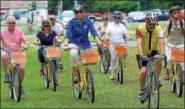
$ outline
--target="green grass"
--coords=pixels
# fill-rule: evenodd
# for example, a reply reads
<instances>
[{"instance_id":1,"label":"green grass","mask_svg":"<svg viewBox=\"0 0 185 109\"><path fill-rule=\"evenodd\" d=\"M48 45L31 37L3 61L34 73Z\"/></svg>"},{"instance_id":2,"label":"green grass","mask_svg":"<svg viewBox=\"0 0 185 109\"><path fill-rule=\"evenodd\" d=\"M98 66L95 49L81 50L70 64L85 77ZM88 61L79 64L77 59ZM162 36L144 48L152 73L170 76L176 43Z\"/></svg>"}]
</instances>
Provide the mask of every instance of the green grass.
<instances>
[{"instance_id":1,"label":"green grass","mask_svg":"<svg viewBox=\"0 0 185 109\"><path fill-rule=\"evenodd\" d=\"M70 61L68 52L61 50L62 54L62 59L64 67L63 71L59 72L59 80L60 86L58 87L56 92L52 92L51 88L47 89L44 88L42 77L38 76L39 66L37 59L37 53L35 48L31 47L27 52L27 58L28 60L26 64L26 73L23 85L27 95L22 96L20 103L15 103L14 100L9 99L8 92L8 85L3 83L4 73L1 73L1 107L4 108L146 108L146 105L141 105L137 97L138 97L139 82L138 84L138 68L136 63L135 54L135 47L129 48L129 53L126 64L127 64L127 68L125 70L125 80L124 85L120 85L116 82L109 80L110 73L106 74L101 74L99 70L99 62L91 68L93 74L95 87L95 104L89 104L87 100L87 96L84 92L81 100L75 98L72 90L71 77L71 68ZM177 98L175 94L171 92L169 82L161 79L163 85L161 89L161 95L160 108L183 108L184 104L183 98Z\"/></svg>"},{"instance_id":2,"label":"green grass","mask_svg":"<svg viewBox=\"0 0 185 109\"><path fill-rule=\"evenodd\" d=\"M31 34L27 28L22 28L22 30L24 34L24 35L35 34L37 31L37 29L33 29L32 33Z\"/></svg>"}]
</instances>

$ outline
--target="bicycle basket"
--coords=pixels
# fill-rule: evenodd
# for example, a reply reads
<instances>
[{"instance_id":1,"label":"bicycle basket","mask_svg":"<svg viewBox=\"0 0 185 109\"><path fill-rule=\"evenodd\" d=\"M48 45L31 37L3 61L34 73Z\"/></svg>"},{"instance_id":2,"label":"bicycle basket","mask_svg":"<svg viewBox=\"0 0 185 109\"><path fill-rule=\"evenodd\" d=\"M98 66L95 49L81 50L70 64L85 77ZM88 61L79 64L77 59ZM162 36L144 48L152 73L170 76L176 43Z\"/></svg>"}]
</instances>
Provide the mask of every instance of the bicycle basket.
<instances>
[{"instance_id":1,"label":"bicycle basket","mask_svg":"<svg viewBox=\"0 0 185 109\"><path fill-rule=\"evenodd\" d=\"M105 43L103 44L105 48L109 48L110 44L110 42L111 41L107 40L103 42Z\"/></svg>"},{"instance_id":2,"label":"bicycle basket","mask_svg":"<svg viewBox=\"0 0 185 109\"><path fill-rule=\"evenodd\" d=\"M87 51L85 51L81 53L81 57L83 65L95 64L96 63L99 61L98 54L99 53L89 50Z\"/></svg>"},{"instance_id":3,"label":"bicycle basket","mask_svg":"<svg viewBox=\"0 0 185 109\"><path fill-rule=\"evenodd\" d=\"M20 52L11 52L10 57L11 63L14 64L23 64L27 62L27 60L25 54L26 53Z\"/></svg>"},{"instance_id":4,"label":"bicycle basket","mask_svg":"<svg viewBox=\"0 0 185 109\"><path fill-rule=\"evenodd\" d=\"M46 57L49 58L59 58L61 54L60 55L60 51L59 48L51 47L49 47L45 49Z\"/></svg>"},{"instance_id":5,"label":"bicycle basket","mask_svg":"<svg viewBox=\"0 0 185 109\"><path fill-rule=\"evenodd\" d=\"M183 50L176 48L172 48L171 51L171 57L172 61L177 62L183 62L184 60L184 50Z\"/></svg>"},{"instance_id":6,"label":"bicycle basket","mask_svg":"<svg viewBox=\"0 0 185 109\"><path fill-rule=\"evenodd\" d=\"M127 47L124 45L115 45L115 48L114 53L118 55L126 55L127 53Z\"/></svg>"}]
</instances>

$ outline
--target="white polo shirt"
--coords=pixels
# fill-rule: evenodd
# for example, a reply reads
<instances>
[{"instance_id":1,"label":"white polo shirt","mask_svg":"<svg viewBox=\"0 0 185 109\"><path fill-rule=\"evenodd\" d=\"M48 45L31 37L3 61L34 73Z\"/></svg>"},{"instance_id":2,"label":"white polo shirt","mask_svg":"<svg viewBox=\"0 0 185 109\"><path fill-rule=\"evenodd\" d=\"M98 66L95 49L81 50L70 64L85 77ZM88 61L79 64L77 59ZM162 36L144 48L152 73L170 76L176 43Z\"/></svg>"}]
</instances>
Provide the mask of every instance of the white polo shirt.
<instances>
[{"instance_id":1,"label":"white polo shirt","mask_svg":"<svg viewBox=\"0 0 185 109\"><path fill-rule=\"evenodd\" d=\"M60 33L64 31L63 27L58 23L56 22L54 26L53 25L52 30L53 30L58 34L56 35L60 35Z\"/></svg>"},{"instance_id":2,"label":"white polo shirt","mask_svg":"<svg viewBox=\"0 0 185 109\"><path fill-rule=\"evenodd\" d=\"M120 23L118 24L114 23L116 22L111 22L106 29L106 34L107 32L110 41L114 43L125 43L125 39L123 37L127 32L128 34L128 31L124 25Z\"/></svg>"}]
</instances>

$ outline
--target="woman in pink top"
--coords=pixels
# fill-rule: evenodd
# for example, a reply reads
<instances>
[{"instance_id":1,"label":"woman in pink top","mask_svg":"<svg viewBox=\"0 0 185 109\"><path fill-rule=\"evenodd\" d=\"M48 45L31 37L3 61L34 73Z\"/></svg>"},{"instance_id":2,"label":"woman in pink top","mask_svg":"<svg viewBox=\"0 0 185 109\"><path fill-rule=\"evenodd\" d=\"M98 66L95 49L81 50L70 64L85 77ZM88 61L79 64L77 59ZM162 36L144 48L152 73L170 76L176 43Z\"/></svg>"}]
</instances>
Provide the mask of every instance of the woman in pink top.
<instances>
[{"instance_id":1,"label":"woman in pink top","mask_svg":"<svg viewBox=\"0 0 185 109\"><path fill-rule=\"evenodd\" d=\"M29 45L26 40L26 39L23 34L21 30L16 27L16 22L15 17L11 16L10 15L7 19L7 25L1 32L0 39L2 42L2 48L6 50L7 51L11 52L12 51L20 51L21 49L21 45L23 42L26 49L27 47L28 49ZM1 53L2 57L2 62L5 74L4 82L7 83L9 82L9 78L7 70L7 57L6 52L2 51ZM20 66L19 69L22 74L22 81L24 77L24 67ZM21 93L24 94L24 92L23 87Z\"/></svg>"}]
</instances>

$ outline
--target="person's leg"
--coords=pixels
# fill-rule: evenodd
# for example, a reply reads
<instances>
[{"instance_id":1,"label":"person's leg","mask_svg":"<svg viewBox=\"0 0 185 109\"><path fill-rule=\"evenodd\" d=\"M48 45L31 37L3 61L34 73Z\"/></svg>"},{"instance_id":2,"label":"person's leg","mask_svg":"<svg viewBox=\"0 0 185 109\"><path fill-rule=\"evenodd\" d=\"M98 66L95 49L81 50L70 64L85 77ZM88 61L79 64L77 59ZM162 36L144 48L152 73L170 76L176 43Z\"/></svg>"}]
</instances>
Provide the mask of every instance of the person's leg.
<instances>
[{"instance_id":1,"label":"person's leg","mask_svg":"<svg viewBox=\"0 0 185 109\"><path fill-rule=\"evenodd\" d=\"M76 82L78 82L78 71L79 57L78 50L74 49L71 49L70 52L70 58L72 66L72 72L74 76L73 80L74 84ZM78 48L79 47L74 44L69 44L68 46L71 48L76 47L74 48Z\"/></svg>"},{"instance_id":2,"label":"person's leg","mask_svg":"<svg viewBox=\"0 0 185 109\"><path fill-rule=\"evenodd\" d=\"M8 70L7 67L8 67L7 62L7 56L5 52L1 51L2 52L1 57L2 55L2 63L5 75L4 79L4 83L8 83L9 81L8 71L6 70Z\"/></svg>"},{"instance_id":3,"label":"person's leg","mask_svg":"<svg viewBox=\"0 0 185 109\"><path fill-rule=\"evenodd\" d=\"M139 100L144 100L144 90L145 80L147 72L147 68L148 67L145 66L141 67L141 68L139 72L139 87L140 85L139 94Z\"/></svg>"},{"instance_id":4,"label":"person's leg","mask_svg":"<svg viewBox=\"0 0 185 109\"><path fill-rule=\"evenodd\" d=\"M111 75L110 79L113 80L115 79L116 75L116 66L117 62L116 64L116 58L117 56L114 52L114 44L110 44L110 49L111 59L110 63L111 71Z\"/></svg>"},{"instance_id":5,"label":"person's leg","mask_svg":"<svg viewBox=\"0 0 185 109\"><path fill-rule=\"evenodd\" d=\"M167 59L167 67L163 70L165 70L164 73L164 78L165 80L169 80L169 74L171 71L171 48L166 45L165 44L165 48Z\"/></svg>"},{"instance_id":6,"label":"person's leg","mask_svg":"<svg viewBox=\"0 0 185 109\"><path fill-rule=\"evenodd\" d=\"M25 75L25 68L23 64L19 64L21 65L18 65L18 70L21 75L21 94L24 95L25 93L24 89L23 88L23 82Z\"/></svg>"},{"instance_id":7,"label":"person's leg","mask_svg":"<svg viewBox=\"0 0 185 109\"><path fill-rule=\"evenodd\" d=\"M43 52L43 48L39 48L37 52L38 53L38 57L40 64L40 68L39 75L42 76L44 72L44 63L45 61Z\"/></svg>"}]
</instances>

